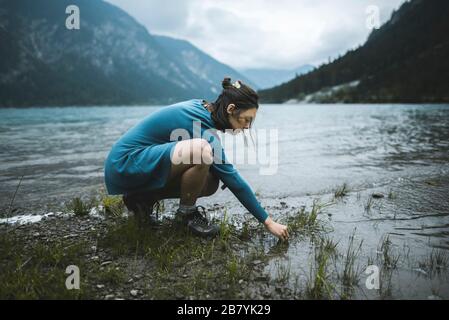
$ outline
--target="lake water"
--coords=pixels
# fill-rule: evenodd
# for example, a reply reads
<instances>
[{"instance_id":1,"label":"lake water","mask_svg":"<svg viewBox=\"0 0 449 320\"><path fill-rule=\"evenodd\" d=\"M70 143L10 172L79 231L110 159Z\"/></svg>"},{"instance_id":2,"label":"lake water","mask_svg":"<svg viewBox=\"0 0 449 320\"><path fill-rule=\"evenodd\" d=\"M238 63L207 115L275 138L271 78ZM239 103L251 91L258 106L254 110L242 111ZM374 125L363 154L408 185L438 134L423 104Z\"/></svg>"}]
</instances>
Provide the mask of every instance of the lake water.
<instances>
[{"instance_id":1,"label":"lake water","mask_svg":"<svg viewBox=\"0 0 449 320\"><path fill-rule=\"evenodd\" d=\"M363 189L397 180L430 175L447 175L449 166L449 106L437 105L262 105L258 113L255 125L256 129L277 129L279 137L278 167L275 175L260 175L257 165L239 166L242 174L250 181L253 188L261 194L275 197L286 196L298 196L320 192L346 182ZM160 107L67 107L54 108L0 109L0 197L3 211L8 206L19 180L23 176L22 184L16 197L17 203L25 211L40 207L49 199L62 199L102 183L103 162L112 144L129 128Z\"/></svg>"},{"instance_id":2,"label":"lake water","mask_svg":"<svg viewBox=\"0 0 449 320\"><path fill-rule=\"evenodd\" d=\"M350 195L327 210L329 222L334 229L333 237L342 241L343 249L348 235L355 230L364 240L365 258L378 250L379 241L388 234L399 251L408 248L417 258L424 257L437 248L448 252L449 246L449 105L261 105L255 124L256 129L278 129L278 171L272 175L260 175L258 165L237 165L242 174L258 194L262 203L273 216L282 220L283 208L297 208L303 205L309 206L315 198L330 199L335 189L345 183L349 184ZM59 208L69 199L97 192L103 186L103 162L112 144L128 129L160 106L143 107L87 107L0 109L0 214L5 216L19 180L24 176L14 202L14 214L44 213ZM441 296L449 298L449 288L441 285L441 281L416 280L411 271L397 276L397 282L406 285L413 279L415 284L411 293L402 287L396 290L396 296L425 298L438 291ZM208 198L199 199L202 204L226 202L232 206L236 217L244 216L245 210L233 197L228 189ZM372 192L384 193L386 198L376 200L369 214L364 208ZM301 255L302 246L291 246L285 254L291 263ZM391 190L395 195L394 200L387 197ZM279 208L280 201L286 203Z\"/></svg>"}]
</instances>

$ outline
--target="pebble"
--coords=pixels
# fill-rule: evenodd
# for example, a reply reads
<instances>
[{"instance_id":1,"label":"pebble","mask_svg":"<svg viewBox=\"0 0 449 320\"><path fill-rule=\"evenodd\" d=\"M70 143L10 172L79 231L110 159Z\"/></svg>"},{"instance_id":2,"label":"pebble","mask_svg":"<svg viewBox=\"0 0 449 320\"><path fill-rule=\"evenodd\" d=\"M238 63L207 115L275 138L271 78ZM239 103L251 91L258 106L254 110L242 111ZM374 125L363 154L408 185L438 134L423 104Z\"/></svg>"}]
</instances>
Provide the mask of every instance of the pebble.
<instances>
[{"instance_id":1,"label":"pebble","mask_svg":"<svg viewBox=\"0 0 449 320\"><path fill-rule=\"evenodd\" d=\"M101 267L106 266L112 263L112 261L105 261L103 262L102 262L100 266L103 266Z\"/></svg>"},{"instance_id":2,"label":"pebble","mask_svg":"<svg viewBox=\"0 0 449 320\"><path fill-rule=\"evenodd\" d=\"M97 286L98 289L103 289L105 286L101 284L100 284L98 285Z\"/></svg>"},{"instance_id":3,"label":"pebble","mask_svg":"<svg viewBox=\"0 0 449 320\"><path fill-rule=\"evenodd\" d=\"M268 276L264 275L260 275L262 276L257 276L255 280L258 281L267 281L269 279Z\"/></svg>"},{"instance_id":4,"label":"pebble","mask_svg":"<svg viewBox=\"0 0 449 320\"><path fill-rule=\"evenodd\" d=\"M65 238L73 238L79 236L75 233L70 234L63 237Z\"/></svg>"},{"instance_id":5,"label":"pebble","mask_svg":"<svg viewBox=\"0 0 449 320\"><path fill-rule=\"evenodd\" d=\"M272 292L271 290L267 288L267 289L264 290L262 294L263 297L267 298L272 296Z\"/></svg>"},{"instance_id":6,"label":"pebble","mask_svg":"<svg viewBox=\"0 0 449 320\"><path fill-rule=\"evenodd\" d=\"M176 299L183 299L184 297L182 294L178 293L175 294Z\"/></svg>"},{"instance_id":7,"label":"pebble","mask_svg":"<svg viewBox=\"0 0 449 320\"><path fill-rule=\"evenodd\" d=\"M373 193L372 196L374 198L382 198L385 196L381 193Z\"/></svg>"},{"instance_id":8,"label":"pebble","mask_svg":"<svg viewBox=\"0 0 449 320\"><path fill-rule=\"evenodd\" d=\"M138 290L131 290L130 293L132 296L136 297L138 294Z\"/></svg>"},{"instance_id":9,"label":"pebble","mask_svg":"<svg viewBox=\"0 0 449 320\"><path fill-rule=\"evenodd\" d=\"M115 297L115 295L113 294L108 294L110 295L106 295L105 298L107 300L114 299Z\"/></svg>"},{"instance_id":10,"label":"pebble","mask_svg":"<svg viewBox=\"0 0 449 320\"><path fill-rule=\"evenodd\" d=\"M415 268L417 269L412 269L415 271L423 274L426 275L428 274L426 271L420 268Z\"/></svg>"}]
</instances>

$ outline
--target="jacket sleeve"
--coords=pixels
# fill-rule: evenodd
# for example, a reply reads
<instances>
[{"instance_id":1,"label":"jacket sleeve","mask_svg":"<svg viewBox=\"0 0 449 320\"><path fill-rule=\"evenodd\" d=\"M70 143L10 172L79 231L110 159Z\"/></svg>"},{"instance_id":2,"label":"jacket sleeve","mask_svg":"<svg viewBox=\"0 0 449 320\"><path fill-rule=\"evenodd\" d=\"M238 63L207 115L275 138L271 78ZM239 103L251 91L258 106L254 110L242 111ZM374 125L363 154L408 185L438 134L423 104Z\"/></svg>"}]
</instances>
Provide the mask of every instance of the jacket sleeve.
<instances>
[{"instance_id":1,"label":"jacket sleeve","mask_svg":"<svg viewBox=\"0 0 449 320\"><path fill-rule=\"evenodd\" d=\"M212 173L216 175L231 191L248 211L255 216L258 221L262 223L268 218L267 212L263 209L249 185L243 178L232 164L227 162L223 149L222 152L222 161L214 161L211 167Z\"/></svg>"}]
</instances>

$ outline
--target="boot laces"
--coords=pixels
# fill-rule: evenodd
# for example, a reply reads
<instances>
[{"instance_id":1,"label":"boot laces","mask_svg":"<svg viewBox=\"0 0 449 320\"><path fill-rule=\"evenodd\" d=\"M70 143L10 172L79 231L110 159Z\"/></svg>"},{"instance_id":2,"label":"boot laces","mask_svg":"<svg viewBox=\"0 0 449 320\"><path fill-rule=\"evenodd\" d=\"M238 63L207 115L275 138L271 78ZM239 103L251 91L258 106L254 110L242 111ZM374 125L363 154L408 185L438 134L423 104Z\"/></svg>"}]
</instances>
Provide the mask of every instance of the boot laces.
<instances>
[{"instance_id":1,"label":"boot laces","mask_svg":"<svg viewBox=\"0 0 449 320\"><path fill-rule=\"evenodd\" d=\"M193 214L193 222L200 225L204 226L208 226L209 224L209 220L207 216L206 210L204 206L198 205L200 206L197 206L195 211Z\"/></svg>"}]
</instances>

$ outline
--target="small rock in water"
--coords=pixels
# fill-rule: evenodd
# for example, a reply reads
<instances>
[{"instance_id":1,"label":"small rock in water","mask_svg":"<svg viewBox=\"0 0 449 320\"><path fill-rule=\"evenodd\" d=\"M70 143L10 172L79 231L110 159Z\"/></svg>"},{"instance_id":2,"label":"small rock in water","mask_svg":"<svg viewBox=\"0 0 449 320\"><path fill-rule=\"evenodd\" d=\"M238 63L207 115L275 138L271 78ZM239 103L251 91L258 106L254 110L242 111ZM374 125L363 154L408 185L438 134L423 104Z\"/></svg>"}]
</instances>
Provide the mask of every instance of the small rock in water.
<instances>
[{"instance_id":1,"label":"small rock in water","mask_svg":"<svg viewBox=\"0 0 449 320\"><path fill-rule=\"evenodd\" d=\"M416 271L425 275L429 274L424 270L420 268L416 268L416 269L413 270Z\"/></svg>"},{"instance_id":2,"label":"small rock in water","mask_svg":"<svg viewBox=\"0 0 449 320\"><path fill-rule=\"evenodd\" d=\"M131 289L130 294L135 297L138 295L138 291L136 290L132 290Z\"/></svg>"},{"instance_id":3,"label":"small rock in water","mask_svg":"<svg viewBox=\"0 0 449 320\"><path fill-rule=\"evenodd\" d=\"M372 196L374 198L382 198L385 196L381 193L373 193Z\"/></svg>"}]
</instances>

